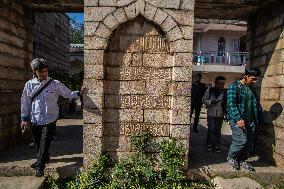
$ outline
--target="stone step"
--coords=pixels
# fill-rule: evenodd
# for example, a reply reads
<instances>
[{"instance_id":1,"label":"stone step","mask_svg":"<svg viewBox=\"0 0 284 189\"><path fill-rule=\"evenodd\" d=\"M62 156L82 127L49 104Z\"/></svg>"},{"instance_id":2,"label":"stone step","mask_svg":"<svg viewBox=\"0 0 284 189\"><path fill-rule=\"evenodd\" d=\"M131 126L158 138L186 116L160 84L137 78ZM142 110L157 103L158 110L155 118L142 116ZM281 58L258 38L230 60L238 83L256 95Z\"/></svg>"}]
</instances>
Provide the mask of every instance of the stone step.
<instances>
[{"instance_id":1,"label":"stone step","mask_svg":"<svg viewBox=\"0 0 284 189\"><path fill-rule=\"evenodd\" d=\"M67 155L56 157L52 157L50 163L46 165L45 172L45 176L50 175L56 178L74 177L79 172L82 165L82 154L75 154L71 155ZM33 176L34 174L34 169L29 166L34 162L35 162L35 159L29 159L27 160L13 161L4 163L0 163L0 176L6 176L10 177L15 176Z\"/></svg>"},{"instance_id":2,"label":"stone step","mask_svg":"<svg viewBox=\"0 0 284 189\"><path fill-rule=\"evenodd\" d=\"M24 176L19 176L21 177L0 177L0 189L42 189L44 185L45 179L44 177L25 176Z\"/></svg>"},{"instance_id":3,"label":"stone step","mask_svg":"<svg viewBox=\"0 0 284 189\"><path fill-rule=\"evenodd\" d=\"M261 189L263 188L260 184L253 180L249 178L245 177L229 179L225 179L220 177L215 177L212 181L215 187L213 188L218 189Z\"/></svg>"},{"instance_id":4,"label":"stone step","mask_svg":"<svg viewBox=\"0 0 284 189\"><path fill-rule=\"evenodd\" d=\"M213 178L218 176L227 179L239 177L248 177L263 185L278 184L284 181L284 171L275 167L270 166L256 167L255 166L256 171L252 172L251 172L244 170L234 170L227 165L227 163L221 163L223 164L218 164L200 167L200 168L193 169L189 169L187 173L188 173L188 177L191 178L201 180Z\"/></svg>"}]
</instances>

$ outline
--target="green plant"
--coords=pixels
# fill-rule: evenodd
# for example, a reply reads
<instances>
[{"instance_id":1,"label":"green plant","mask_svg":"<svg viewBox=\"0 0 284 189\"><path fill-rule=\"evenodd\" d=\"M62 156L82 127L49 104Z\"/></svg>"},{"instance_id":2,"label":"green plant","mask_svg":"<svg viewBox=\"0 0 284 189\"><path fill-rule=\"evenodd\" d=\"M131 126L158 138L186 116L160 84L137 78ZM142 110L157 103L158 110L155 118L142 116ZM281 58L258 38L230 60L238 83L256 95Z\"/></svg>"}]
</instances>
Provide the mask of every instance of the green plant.
<instances>
[{"instance_id":1,"label":"green plant","mask_svg":"<svg viewBox=\"0 0 284 189\"><path fill-rule=\"evenodd\" d=\"M107 165L109 161L109 159L107 156L103 155L101 155L98 159L97 161L94 161L90 169L87 170L79 174L75 179L75 180L68 183L67 186L68 189L84 189L99 188L104 185L107 181L108 180L106 172Z\"/></svg>"},{"instance_id":2,"label":"green plant","mask_svg":"<svg viewBox=\"0 0 284 189\"><path fill-rule=\"evenodd\" d=\"M146 148L148 145L150 137L149 132L143 131L140 136L135 135L131 137L131 146L138 151L136 153L125 160L118 164L113 168L111 176L112 180L111 188L132 188L130 187L138 188L152 188L155 180L157 178L157 174L150 159L146 154Z\"/></svg>"},{"instance_id":3,"label":"green plant","mask_svg":"<svg viewBox=\"0 0 284 189\"><path fill-rule=\"evenodd\" d=\"M160 158L161 174L161 179L166 182L169 183L177 183L183 181L185 178L183 170L182 172L182 167L184 163L183 157L185 153L185 150L183 146L172 139L162 141L160 144L157 145L159 153Z\"/></svg>"}]
</instances>

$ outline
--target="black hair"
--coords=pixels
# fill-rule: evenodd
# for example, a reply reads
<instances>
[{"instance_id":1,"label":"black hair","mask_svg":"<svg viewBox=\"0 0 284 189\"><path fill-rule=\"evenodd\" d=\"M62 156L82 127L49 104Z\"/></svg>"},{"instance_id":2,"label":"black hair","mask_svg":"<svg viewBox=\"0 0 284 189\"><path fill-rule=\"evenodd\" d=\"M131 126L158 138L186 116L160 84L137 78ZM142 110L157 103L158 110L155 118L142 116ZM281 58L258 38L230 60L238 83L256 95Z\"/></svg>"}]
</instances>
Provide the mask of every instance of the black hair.
<instances>
[{"instance_id":1,"label":"black hair","mask_svg":"<svg viewBox=\"0 0 284 189\"><path fill-rule=\"evenodd\" d=\"M218 76L215 78L215 82L222 80L226 80L227 79L223 76Z\"/></svg>"},{"instance_id":2,"label":"black hair","mask_svg":"<svg viewBox=\"0 0 284 189\"><path fill-rule=\"evenodd\" d=\"M196 76L198 77L202 77L202 74L201 73L197 73Z\"/></svg>"},{"instance_id":3,"label":"black hair","mask_svg":"<svg viewBox=\"0 0 284 189\"><path fill-rule=\"evenodd\" d=\"M248 76L260 77L261 76L261 72L260 69L256 68L252 68L250 69L245 69L245 74L243 75Z\"/></svg>"}]
</instances>

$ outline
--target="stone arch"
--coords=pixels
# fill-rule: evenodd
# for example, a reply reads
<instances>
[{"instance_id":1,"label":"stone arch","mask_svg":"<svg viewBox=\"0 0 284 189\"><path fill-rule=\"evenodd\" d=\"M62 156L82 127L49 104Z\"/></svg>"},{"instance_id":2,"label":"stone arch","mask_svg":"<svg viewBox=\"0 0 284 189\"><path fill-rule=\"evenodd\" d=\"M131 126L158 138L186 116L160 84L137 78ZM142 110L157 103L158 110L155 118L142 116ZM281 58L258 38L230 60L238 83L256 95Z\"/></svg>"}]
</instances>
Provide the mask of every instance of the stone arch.
<instances>
[{"instance_id":1,"label":"stone arch","mask_svg":"<svg viewBox=\"0 0 284 189\"><path fill-rule=\"evenodd\" d=\"M111 116L106 108L105 93L112 87L107 87L108 83L105 81L108 76L109 70L106 63L108 43L115 31L123 25L140 18L153 25L164 34L169 47L170 65L166 68L171 70L168 75L170 76L170 86L167 87L171 89L170 100L170 107L165 111L169 112L160 114L168 116L167 120L168 137L176 138L183 143L187 150L189 145L189 121L188 117L189 113L189 103L190 95L188 94L191 84L191 65L190 63L192 47L192 42L191 37L193 32L191 23L193 19L187 11L183 10L175 10L154 6L142 0L138 0L122 7L117 4L110 5L109 7L91 7L85 13L85 31L85 72L84 85L89 89L87 95L92 101L85 102L84 115L84 165L88 165L93 158L98 154L108 148L113 148L107 145L111 143L103 139L106 129L105 120ZM115 73L120 73L121 69L111 74L116 77ZM119 145L114 147L116 150L123 141L115 144ZM133 110L125 108L126 114ZM116 89L120 90L121 86L119 85ZM122 102L118 99L114 102ZM157 116L160 110L156 110ZM94 17L90 16L93 11ZM188 150L185 155L187 158ZM134 88L140 85L136 84Z\"/></svg>"}]
</instances>

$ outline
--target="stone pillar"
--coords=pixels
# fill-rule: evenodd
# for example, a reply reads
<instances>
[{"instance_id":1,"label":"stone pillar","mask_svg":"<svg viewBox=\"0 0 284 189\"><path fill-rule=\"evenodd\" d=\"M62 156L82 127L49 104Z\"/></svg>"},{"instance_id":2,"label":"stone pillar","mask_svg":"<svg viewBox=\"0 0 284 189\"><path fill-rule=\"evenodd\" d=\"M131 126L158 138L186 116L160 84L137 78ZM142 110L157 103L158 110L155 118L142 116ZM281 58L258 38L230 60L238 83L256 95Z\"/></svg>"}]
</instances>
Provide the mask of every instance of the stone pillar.
<instances>
[{"instance_id":1,"label":"stone pillar","mask_svg":"<svg viewBox=\"0 0 284 189\"><path fill-rule=\"evenodd\" d=\"M18 142L20 138L19 115L20 107L20 98L23 87L26 81L31 77L30 64L32 57L32 36L31 28L29 28L30 22L27 18L28 14L22 4L15 0L8 1L4 0L0 0L0 5L1 9L0 14L0 87L0 150L1 153Z\"/></svg>"},{"instance_id":2,"label":"stone pillar","mask_svg":"<svg viewBox=\"0 0 284 189\"><path fill-rule=\"evenodd\" d=\"M189 117L191 77L191 71L193 24L194 20L193 16L194 0L168 0L159 2L151 0L131 0L123 1L101 0L85 0L85 68L84 86L88 87L88 91L84 98L84 140L83 149L85 166L89 165L91 160L102 152L109 153L116 161L124 158L131 152L129 140L129 135L139 133L144 129L149 129L155 140L159 141L170 137L178 139L186 148L185 158L188 159L189 139Z\"/></svg>"},{"instance_id":3,"label":"stone pillar","mask_svg":"<svg viewBox=\"0 0 284 189\"><path fill-rule=\"evenodd\" d=\"M284 168L284 113L283 109L284 103L284 45L284 3L279 3L265 7L265 10L260 10L255 14L251 15L248 21L248 41L247 41L250 60L250 67L259 67L262 72L262 76L259 89L261 104L264 110L265 120L266 123L257 127L257 133L255 146L262 156L264 156L268 159L273 161L279 167Z\"/></svg>"}]
</instances>

